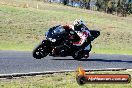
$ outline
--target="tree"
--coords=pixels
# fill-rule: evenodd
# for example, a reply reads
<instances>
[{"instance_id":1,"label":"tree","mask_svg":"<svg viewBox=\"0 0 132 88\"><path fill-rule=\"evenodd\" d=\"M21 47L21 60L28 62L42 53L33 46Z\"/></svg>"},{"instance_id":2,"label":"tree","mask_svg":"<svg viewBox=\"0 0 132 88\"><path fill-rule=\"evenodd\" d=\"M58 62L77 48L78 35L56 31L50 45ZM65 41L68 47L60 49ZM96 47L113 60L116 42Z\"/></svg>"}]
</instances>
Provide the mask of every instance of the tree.
<instances>
[{"instance_id":1,"label":"tree","mask_svg":"<svg viewBox=\"0 0 132 88\"><path fill-rule=\"evenodd\" d=\"M86 9L90 10L90 4L91 0L88 0L86 3Z\"/></svg>"},{"instance_id":2,"label":"tree","mask_svg":"<svg viewBox=\"0 0 132 88\"><path fill-rule=\"evenodd\" d=\"M114 11L116 11L115 2L116 1L113 1L109 0L108 2L107 9L107 13L112 14L113 14Z\"/></svg>"},{"instance_id":3,"label":"tree","mask_svg":"<svg viewBox=\"0 0 132 88\"><path fill-rule=\"evenodd\" d=\"M67 5L69 1L67 0L63 0L63 4L66 5Z\"/></svg>"},{"instance_id":4,"label":"tree","mask_svg":"<svg viewBox=\"0 0 132 88\"><path fill-rule=\"evenodd\" d=\"M71 3L73 7L73 0L71 0Z\"/></svg>"},{"instance_id":5,"label":"tree","mask_svg":"<svg viewBox=\"0 0 132 88\"><path fill-rule=\"evenodd\" d=\"M118 1L117 10L117 15L119 15L119 14L124 17L125 17L130 14L132 13L132 9L130 0L127 2L125 1L127 0L120 0Z\"/></svg>"},{"instance_id":6,"label":"tree","mask_svg":"<svg viewBox=\"0 0 132 88\"><path fill-rule=\"evenodd\" d=\"M127 7L127 12L130 14L132 14L132 1L130 0L129 1Z\"/></svg>"},{"instance_id":7,"label":"tree","mask_svg":"<svg viewBox=\"0 0 132 88\"><path fill-rule=\"evenodd\" d=\"M97 10L98 11L100 11L101 7L101 2L100 4L99 0L97 0L95 6L96 4Z\"/></svg>"}]
</instances>

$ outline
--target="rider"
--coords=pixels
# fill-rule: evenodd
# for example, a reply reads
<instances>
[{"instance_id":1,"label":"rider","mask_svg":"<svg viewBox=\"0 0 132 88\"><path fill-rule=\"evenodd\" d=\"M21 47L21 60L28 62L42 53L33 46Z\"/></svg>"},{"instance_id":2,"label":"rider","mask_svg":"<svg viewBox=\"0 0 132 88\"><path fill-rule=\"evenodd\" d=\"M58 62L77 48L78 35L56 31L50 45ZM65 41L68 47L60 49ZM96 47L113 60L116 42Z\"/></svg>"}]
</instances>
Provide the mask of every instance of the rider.
<instances>
[{"instance_id":1,"label":"rider","mask_svg":"<svg viewBox=\"0 0 132 88\"><path fill-rule=\"evenodd\" d=\"M89 29L86 27L81 19L78 20L77 18L73 23L73 25L66 25L62 27L66 30L68 29L72 29L75 33L76 32L79 37L80 37L79 41L75 42L73 42L73 45L77 46L81 46L82 48L83 50L84 48L84 55L87 59L89 57L89 53L91 49L92 45L91 47L91 40L90 39L91 35ZM72 32L73 31L69 32L72 33Z\"/></svg>"}]
</instances>

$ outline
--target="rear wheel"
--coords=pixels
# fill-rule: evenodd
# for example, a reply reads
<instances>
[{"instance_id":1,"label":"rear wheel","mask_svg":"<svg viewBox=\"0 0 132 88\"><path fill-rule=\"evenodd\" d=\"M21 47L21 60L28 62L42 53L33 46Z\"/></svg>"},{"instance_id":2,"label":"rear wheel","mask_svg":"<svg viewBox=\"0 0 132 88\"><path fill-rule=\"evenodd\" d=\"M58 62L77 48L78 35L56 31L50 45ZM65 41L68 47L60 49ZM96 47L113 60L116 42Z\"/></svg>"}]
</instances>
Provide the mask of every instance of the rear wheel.
<instances>
[{"instance_id":1,"label":"rear wheel","mask_svg":"<svg viewBox=\"0 0 132 88\"><path fill-rule=\"evenodd\" d=\"M36 47L33 51L33 57L37 59L40 59L47 56L49 54L49 50L47 49L49 49L48 45L49 47L48 43L43 41L43 42Z\"/></svg>"},{"instance_id":2,"label":"rear wheel","mask_svg":"<svg viewBox=\"0 0 132 88\"><path fill-rule=\"evenodd\" d=\"M71 56L76 60L81 60L82 56L82 52L80 51L78 51L76 52Z\"/></svg>"}]
</instances>

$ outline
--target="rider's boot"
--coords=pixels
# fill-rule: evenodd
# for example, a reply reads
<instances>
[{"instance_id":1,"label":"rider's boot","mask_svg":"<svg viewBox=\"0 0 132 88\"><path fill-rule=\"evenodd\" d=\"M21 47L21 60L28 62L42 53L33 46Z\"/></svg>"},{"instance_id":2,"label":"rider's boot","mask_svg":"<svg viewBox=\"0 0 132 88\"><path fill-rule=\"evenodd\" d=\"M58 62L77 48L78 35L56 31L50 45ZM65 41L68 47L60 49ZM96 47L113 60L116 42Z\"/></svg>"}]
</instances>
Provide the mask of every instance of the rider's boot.
<instances>
[{"instance_id":1,"label":"rider's boot","mask_svg":"<svg viewBox=\"0 0 132 88\"><path fill-rule=\"evenodd\" d=\"M88 58L89 56L89 50L84 50L83 56L84 58Z\"/></svg>"}]
</instances>

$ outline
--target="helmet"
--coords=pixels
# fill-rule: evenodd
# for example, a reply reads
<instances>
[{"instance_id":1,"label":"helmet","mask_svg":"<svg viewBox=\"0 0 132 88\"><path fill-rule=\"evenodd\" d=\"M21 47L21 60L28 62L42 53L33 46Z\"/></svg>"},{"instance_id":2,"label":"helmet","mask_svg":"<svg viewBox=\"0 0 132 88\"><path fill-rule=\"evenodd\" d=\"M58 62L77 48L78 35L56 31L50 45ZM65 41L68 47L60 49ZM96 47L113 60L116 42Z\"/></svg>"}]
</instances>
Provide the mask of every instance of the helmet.
<instances>
[{"instance_id":1,"label":"helmet","mask_svg":"<svg viewBox=\"0 0 132 88\"><path fill-rule=\"evenodd\" d=\"M75 31L79 31L81 28L83 24L83 22L80 18L79 20L77 19L73 22L74 28Z\"/></svg>"}]
</instances>

